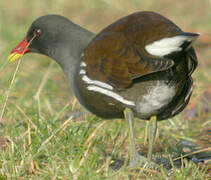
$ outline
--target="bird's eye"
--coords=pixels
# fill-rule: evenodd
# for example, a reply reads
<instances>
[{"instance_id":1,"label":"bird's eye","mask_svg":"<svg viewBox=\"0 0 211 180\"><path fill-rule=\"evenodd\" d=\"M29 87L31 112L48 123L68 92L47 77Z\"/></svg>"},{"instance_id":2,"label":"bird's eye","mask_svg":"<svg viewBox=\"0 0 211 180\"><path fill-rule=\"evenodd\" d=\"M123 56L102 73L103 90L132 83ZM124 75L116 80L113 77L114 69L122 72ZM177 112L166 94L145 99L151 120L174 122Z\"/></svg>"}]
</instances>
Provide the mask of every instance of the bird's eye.
<instances>
[{"instance_id":1,"label":"bird's eye","mask_svg":"<svg viewBox=\"0 0 211 180\"><path fill-rule=\"evenodd\" d=\"M41 29L35 29L34 32L35 37L36 36L40 36L41 34Z\"/></svg>"}]
</instances>

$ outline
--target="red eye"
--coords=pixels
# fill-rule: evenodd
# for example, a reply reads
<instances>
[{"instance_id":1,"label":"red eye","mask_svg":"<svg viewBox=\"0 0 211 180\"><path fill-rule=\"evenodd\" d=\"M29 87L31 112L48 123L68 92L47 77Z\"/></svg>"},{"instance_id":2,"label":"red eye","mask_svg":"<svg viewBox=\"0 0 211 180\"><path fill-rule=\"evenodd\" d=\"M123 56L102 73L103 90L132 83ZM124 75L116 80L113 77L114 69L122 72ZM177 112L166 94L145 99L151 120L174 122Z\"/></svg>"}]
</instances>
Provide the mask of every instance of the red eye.
<instances>
[{"instance_id":1,"label":"red eye","mask_svg":"<svg viewBox=\"0 0 211 180\"><path fill-rule=\"evenodd\" d=\"M41 30L40 29L36 29L34 32L34 35L39 36L41 35Z\"/></svg>"}]
</instances>

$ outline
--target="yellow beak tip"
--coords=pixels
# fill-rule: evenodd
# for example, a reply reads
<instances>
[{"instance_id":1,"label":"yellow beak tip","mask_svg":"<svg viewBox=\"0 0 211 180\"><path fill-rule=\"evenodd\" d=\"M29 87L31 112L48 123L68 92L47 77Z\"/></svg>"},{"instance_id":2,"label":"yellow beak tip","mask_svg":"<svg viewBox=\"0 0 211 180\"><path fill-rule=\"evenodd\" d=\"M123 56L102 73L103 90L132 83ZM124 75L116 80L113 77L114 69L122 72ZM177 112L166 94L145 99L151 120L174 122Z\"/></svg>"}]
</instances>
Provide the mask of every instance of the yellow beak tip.
<instances>
[{"instance_id":1,"label":"yellow beak tip","mask_svg":"<svg viewBox=\"0 0 211 180\"><path fill-rule=\"evenodd\" d=\"M9 63L10 62L14 62L19 59L23 56L23 54L13 53L9 55L8 58Z\"/></svg>"}]
</instances>

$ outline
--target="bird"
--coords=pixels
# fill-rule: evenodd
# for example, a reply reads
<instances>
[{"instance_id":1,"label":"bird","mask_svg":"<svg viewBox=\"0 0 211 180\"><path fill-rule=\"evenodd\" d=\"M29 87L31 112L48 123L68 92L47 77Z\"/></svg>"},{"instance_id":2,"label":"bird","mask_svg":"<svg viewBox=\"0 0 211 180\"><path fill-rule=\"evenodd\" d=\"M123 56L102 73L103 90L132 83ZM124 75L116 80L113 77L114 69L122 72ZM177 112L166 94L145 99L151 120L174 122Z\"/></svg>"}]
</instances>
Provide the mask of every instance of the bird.
<instances>
[{"instance_id":1,"label":"bird","mask_svg":"<svg viewBox=\"0 0 211 180\"><path fill-rule=\"evenodd\" d=\"M175 24L172 21L158 13L149 11L139 11L121 18L117 20L103 29L97 34L92 33L63 16L52 14L42 16L38 18L31 24L25 37L17 47L13 49L8 57L9 61L15 61L27 53L38 53L49 57L57 62L61 67L69 82L71 88L75 96L82 106L92 113L104 119L125 119L128 125L130 147L130 151L129 155L130 159L128 167L136 167L140 165L153 163L152 158L152 150L157 128L157 121L168 119L173 117L182 111L187 105L191 97L193 86L193 81L191 76L198 64L197 57L193 45L200 34L196 33L184 32ZM134 118L149 121L148 143L149 145L147 157L141 156L138 152L135 145Z\"/></svg>"}]
</instances>

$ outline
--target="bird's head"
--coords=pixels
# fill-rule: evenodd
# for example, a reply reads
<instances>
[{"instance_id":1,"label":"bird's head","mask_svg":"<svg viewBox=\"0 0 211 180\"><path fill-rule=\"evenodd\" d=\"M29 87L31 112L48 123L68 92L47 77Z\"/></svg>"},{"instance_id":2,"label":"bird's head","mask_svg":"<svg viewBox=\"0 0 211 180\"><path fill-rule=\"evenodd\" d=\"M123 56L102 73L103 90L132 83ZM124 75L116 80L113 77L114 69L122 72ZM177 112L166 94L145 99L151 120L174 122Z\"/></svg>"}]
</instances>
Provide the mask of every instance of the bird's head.
<instances>
[{"instance_id":1,"label":"bird's head","mask_svg":"<svg viewBox=\"0 0 211 180\"><path fill-rule=\"evenodd\" d=\"M33 52L42 54L50 56L49 55L50 53L54 53L52 51L63 42L63 43L68 40L65 37L65 31L69 28L64 28L70 24L69 20L62 16L56 15L45 15L47 16L42 16L35 20L31 25L25 37L17 46L17 47L12 50L11 53L8 58L10 62L14 62L25 54L29 52Z\"/></svg>"}]
</instances>

